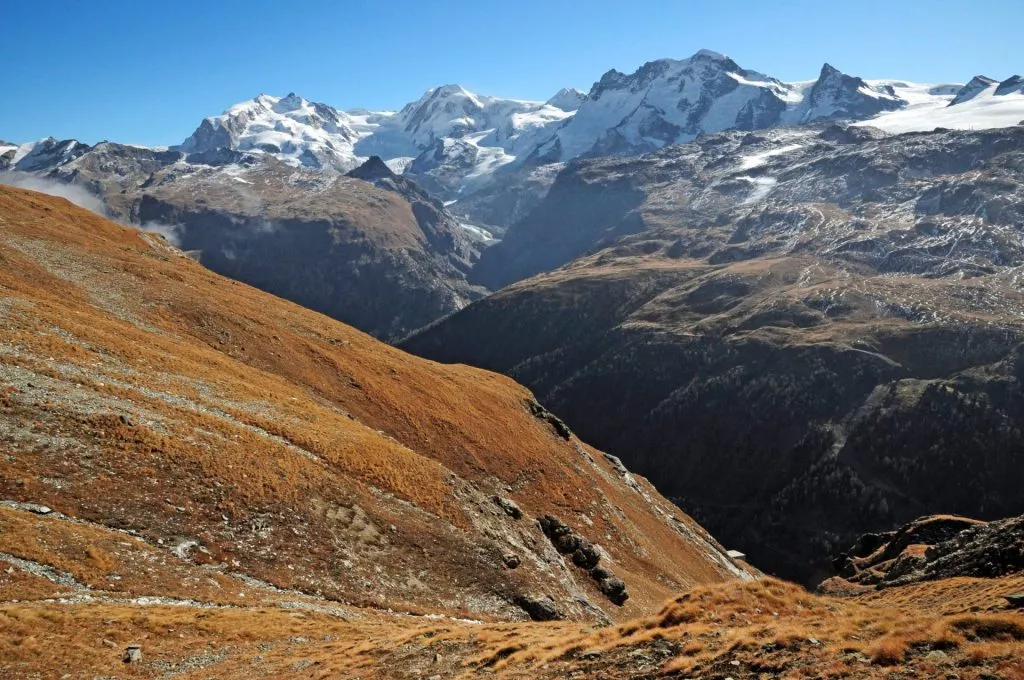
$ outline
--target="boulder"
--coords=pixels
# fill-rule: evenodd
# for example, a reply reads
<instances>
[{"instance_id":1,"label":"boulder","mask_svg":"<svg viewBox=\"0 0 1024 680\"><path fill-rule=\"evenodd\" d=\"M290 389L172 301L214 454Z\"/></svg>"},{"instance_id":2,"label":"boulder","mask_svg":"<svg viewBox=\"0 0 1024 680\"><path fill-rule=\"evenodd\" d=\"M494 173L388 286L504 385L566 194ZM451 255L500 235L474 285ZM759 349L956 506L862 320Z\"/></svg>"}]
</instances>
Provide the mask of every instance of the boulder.
<instances>
[{"instance_id":1,"label":"boulder","mask_svg":"<svg viewBox=\"0 0 1024 680\"><path fill-rule=\"evenodd\" d=\"M578 536L570 532L555 537L552 542L557 551L562 554L570 554L575 552L582 544L582 539Z\"/></svg>"},{"instance_id":2,"label":"boulder","mask_svg":"<svg viewBox=\"0 0 1024 680\"><path fill-rule=\"evenodd\" d=\"M563 618L554 601L548 596L539 597L533 596L521 596L516 599L516 604L526 612L533 621L547 621L558 620Z\"/></svg>"},{"instance_id":3,"label":"boulder","mask_svg":"<svg viewBox=\"0 0 1024 680\"><path fill-rule=\"evenodd\" d=\"M129 664L137 663L141 662L142 658L141 645L129 645L125 650L122 659L124 663Z\"/></svg>"},{"instance_id":4,"label":"boulder","mask_svg":"<svg viewBox=\"0 0 1024 680\"><path fill-rule=\"evenodd\" d=\"M539 518L538 522L544 534L553 541L560 536L567 535L572 533L572 529L563 523L560 519L553 515L548 514Z\"/></svg>"},{"instance_id":5,"label":"boulder","mask_svg":"<svg viewBox=\"0 0 1024 680\"><path fill-rule=\"evenodd\" d=\"M604 595L615 604L621 606L629 597L626 591L626 585L622 580L613 576L611 576L600 581L598 585Z\"/></svg>"},{"instance_id":6,"label":"boulder","mask_svg":"<svg viewBox=\"0 0 1024 680\"><path fill-rule=\"evenodd\" d=\"M588 541L583 540L575 551L572 556L573 563L577 566L581 568L590 570L596 567L600 560L600 553L596 547Z\"/></svg>"}]
</instances>

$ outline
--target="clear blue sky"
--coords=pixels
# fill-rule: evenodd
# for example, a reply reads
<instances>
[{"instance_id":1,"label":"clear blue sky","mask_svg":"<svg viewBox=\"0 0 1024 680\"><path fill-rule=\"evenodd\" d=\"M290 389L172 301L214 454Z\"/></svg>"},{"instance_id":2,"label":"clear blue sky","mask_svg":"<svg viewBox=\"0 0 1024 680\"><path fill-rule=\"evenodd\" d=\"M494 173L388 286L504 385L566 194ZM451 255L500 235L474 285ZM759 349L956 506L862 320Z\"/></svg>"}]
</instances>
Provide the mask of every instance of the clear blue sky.
<instances>
[{"instance_id":1,"label":"clear blue sky","mask_svg":"<svg viewBox=\"0 0 1024 680\"><path fill-rule=\"evenodd\" d=\"M0 0L0 138L21 143L48 135L92 143L104 139L153 145L179 143L203 118L262 92L283 95L290 91L339 107L398 108L434 85L456 82L480 93L543 100L565 85L586 89L610 67L630 73L646 61L663 57L683 58L704 47L728 54L741 65L786 80L811 79L825 60L853 75L926 81L965 81L979 72L1000 79L1024 71L1024 0L699 0Z\"/></svg>"}]
</instances>

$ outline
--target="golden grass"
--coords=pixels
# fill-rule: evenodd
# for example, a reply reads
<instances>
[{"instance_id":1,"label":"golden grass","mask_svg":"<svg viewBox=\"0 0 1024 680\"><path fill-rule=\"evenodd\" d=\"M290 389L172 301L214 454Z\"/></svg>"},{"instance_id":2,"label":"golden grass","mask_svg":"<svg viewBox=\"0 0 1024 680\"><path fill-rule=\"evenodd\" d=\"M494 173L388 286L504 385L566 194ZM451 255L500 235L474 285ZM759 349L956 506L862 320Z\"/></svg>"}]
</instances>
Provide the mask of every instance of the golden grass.
<instances>
[{"instance_id":1,"label":"golden grass","mask_svg":"<svg viewBox=\"0 0 1024 680\"><path fill-rule=\"evenodd\" d=\"M198 540L206 552L194 552L194 559L223 564L240 563L247 572L280 585L383 606L464 614L460 598L509 591L508 576L471 560L480 539L474 528L475 507L454 493L474 486L487 494L510 485L512 498L532 517L550 511L575 523L590 520L586 530L616 559L616 572L630 585L630 601L610 613L622 620L651 608L681 586L727 579L722 569L681 538L643 498L624 485L600 455L584 446L593 464L522 406L531 395L506 377L462 366L445 366L415 358L330 319L213 274L192 261L149 246L147 239L55 198L4 187L0 189L0 288L12 306L0 328L0 344L19 352L0 356L0 362L58 381L55 398L11 391L0 399L0 418L24 423L39 444L12 443L12 457L0 460L0 497L47 504L70 515L131 528L149 540L180 534ZM338 567L343 545L388 555L388 567L416 570L416 562L440 563L427 590L399 589L367 595L363 576ZM76 399L125 404L154 416L120 424L116 407L85 415L60 398L73 387ZM551 581L527 562L515 574L517 589L540 589ZM338 524L356 509L385 541L367 542L363 534ZM71 437L91 450L91 460L65 455L46 442ZM266 516L275 529L261 543L248 540L241 531ZM62 490L45 482L59 459ZM96 578L108 567L98 552L92 560ZM680 514L648 487L664 513ZM287 526L303 527L305 536L298 542ZM410 514L403 503L413 503L423 514Z\"/></svg>"}]
</instances>

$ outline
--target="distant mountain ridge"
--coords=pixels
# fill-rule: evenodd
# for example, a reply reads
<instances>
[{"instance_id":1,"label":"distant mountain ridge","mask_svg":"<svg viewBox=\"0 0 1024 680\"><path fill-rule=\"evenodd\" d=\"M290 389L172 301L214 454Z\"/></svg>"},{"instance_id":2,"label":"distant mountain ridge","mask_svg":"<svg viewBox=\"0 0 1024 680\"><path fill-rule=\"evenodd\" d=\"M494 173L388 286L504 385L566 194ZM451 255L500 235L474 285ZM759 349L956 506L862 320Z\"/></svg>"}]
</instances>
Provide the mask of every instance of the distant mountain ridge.
<instances>
[{"instance_id":1,"label":"distant mountain ridge","mask_svg":"<svg viewBox=\"0 0 1024 680\"><path fill-rule=\"evenodd\" d=\"M703 49L687 59L653 61L628 74L609 70L587 92L565 87L543 102L479 95L453 83L433 88L398 111L343 110L290 93L283 97L262 94L203 120L183 143L165 149L104 142L91 146L72 139L0 145L0 170L73 185L101 200L108 215L133 224L155 223L216 270L316 309L382 337L397 338L469 303L507 276L492 276L503 248L487 249L536 210L566 166L583 158L637 155L728 130L753 132L770 128L797 128L831 120L879 128L878 135L936 128L977 129L1015 125L1024 118L1024 94L1019 76L1000 82L979 76L966 85L864 80L825 63L816 79L792 84L743 67L723 54ZM374 158L374 173L384 166L397 177L371 179L384 194L345 174ZM563 242L541 254L559 260L567 251ZM766 179L750 176L760 191L771 191ZM598 209L595 204L582 206L580 216ZM416 194L409 180L430 195Z\"/></svg>"},{"instance_id":2,"label":"distant mountain ridge","mask_svg":"<svg viewBox=\"0 0 1024 680\"><path fill-rule=\"evenodd\" d=\"M929 130L936 126L969 129L1012 125L1024 118L1024 88L1018 75L1001 82L980 75L967 84L922 85L900 81L868 81L825 63L815 80L789 83L743 67L722 53L702 49L686 59L658 59L629 74L610 69L586 93L567 86L543 102L480 95L454 83L432 88L398 111L343 110L290 93L283 97L262 94L203 120L186 140L172 148L202 162L237 163L237 153L272 156L290 166L344 173L379 155L395 173L406 174L443 200L460 199L502 181L510 172L585 156L632 155L695 139L698 135L735 129L752 131L783 125L797 125L825 119L876 124L891 131ZM25 145L0 147L0 169L45 173L86 153L90 147L74 140L47 139Z\"/></svg>"}]
</instances>

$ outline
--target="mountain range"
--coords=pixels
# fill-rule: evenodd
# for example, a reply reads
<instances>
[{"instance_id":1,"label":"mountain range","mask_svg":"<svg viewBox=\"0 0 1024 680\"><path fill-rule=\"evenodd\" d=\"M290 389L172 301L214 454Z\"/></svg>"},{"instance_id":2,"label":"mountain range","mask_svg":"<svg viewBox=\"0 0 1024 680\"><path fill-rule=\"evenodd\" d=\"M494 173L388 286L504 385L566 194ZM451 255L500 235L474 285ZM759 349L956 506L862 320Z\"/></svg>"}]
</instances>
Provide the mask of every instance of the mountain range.
<instances>
[{"instance_id":1,"label":"mountain range","mask_svg":"<svg viewBox=\"0 0 1024 680\"><path fill-rule=\"evenodd\" d=\"M965 85L920 85L898 81L864 81L825 64L816 80L789 84L741 67L721 54L703 49L687 59L649 62L630 75L610 70L586 93L566 87L543 103L476 95L455 84L434 88L399 111L340 110L290 93L284 97L261 95L206 119L180 145L153 149L107 142L92 145L50 138L26 144L0 146L0 172L11 182L24 184L26 175L80 187L103 203L105 213L124 222L157 228L214 270L257 285L386 338L396 339L483 296L495 281L486 275L470 275L481 252L540 204L559 172L574 158L637 154L724 130L756 130L828 120L863 121L884 129L999 127L1024 119L1024 100L1018 80L995 81L980 77ZM369 187L359 190L344 175L375 156L396 175L414 181L432 197L382 196ZM402 221L401 236L367 215L376 202L393 204L391 221Z\"/></svg>"},{"instance_id":2,"label":"mountain range","mask_svg":"<svg viewBox=\"0 0 1024 680\"><path fill-rule=\"evenodd\" d=\"M825 64L814 81L783 82L703 49L687 59L651 61L630 75L609 70L586 93L567 87L543 102L482 96L455 85L434 88L399 111L340 110L296 95L254 97L202 122L182 144L157 148L51 139L1 148L0 194L0 677L259 677L762 678L1024 678L1024 291L1024 80L978 76L966 84L865 80Z\"/></svg>"}]
</instances>

